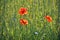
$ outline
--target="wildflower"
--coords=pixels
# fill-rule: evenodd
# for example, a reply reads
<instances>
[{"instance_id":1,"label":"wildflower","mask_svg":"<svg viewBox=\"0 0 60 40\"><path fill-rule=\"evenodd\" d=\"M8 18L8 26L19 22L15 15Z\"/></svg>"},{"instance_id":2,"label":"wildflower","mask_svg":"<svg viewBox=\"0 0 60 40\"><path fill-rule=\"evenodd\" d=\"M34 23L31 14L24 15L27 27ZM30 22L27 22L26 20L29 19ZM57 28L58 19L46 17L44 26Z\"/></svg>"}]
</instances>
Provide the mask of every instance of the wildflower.
<instances>
[{"instance_id":1,"label":"wildflower","mask_svg":"<svg viewBox=\"0 0 60 40\"><path fill-rule=\"evenodd\" d=\"M39 32L35 32L36 36L38 33Z\"/></svg>"},{"instance_id":2,"label":"wildflower","mask_svg":"<svg viewBox=\"0 0 60 40\"><path fill-rule=\"evenodd\" d=\"M23 7L19 9L19 13L20 15L24 15L27 14L27 8L23 8Z\"/></svg>"},{"instance_id":3,"label":"wildflower","mask_svg":"<svg viewBox=\"0 0 60 40\"><path fill-rule=\"evenodd\" d=\"M29 24L27 23L29 22L25 19L20 19L20 24L25 25Z\"/></svg>"},{"instance_id":4,"label":"wildflower","mask_svg":"<svg viewBox=\"0 0 60 40\"><path fill-rule=\"evenodd\" d=\"M45 16L45 18L46 18L48 22L52 22L52 18L49 16Z\"/></svg>"}]
</instances>

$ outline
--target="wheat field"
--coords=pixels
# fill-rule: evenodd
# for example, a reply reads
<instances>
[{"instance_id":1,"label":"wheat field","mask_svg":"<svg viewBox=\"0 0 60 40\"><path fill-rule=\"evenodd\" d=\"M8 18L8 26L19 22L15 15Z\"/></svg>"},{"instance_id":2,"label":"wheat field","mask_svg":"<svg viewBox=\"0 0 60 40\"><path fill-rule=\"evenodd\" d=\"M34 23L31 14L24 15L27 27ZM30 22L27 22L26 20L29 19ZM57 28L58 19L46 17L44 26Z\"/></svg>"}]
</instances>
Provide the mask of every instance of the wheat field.
<instances>
[{"instance_id":1,"label":"wheat field","mask_svg":"<svg viewBox=\"0 0 60 40\"><path fill-rule=\"evenodd\" d=\"M60 2L59 4L60 0L0 0L0 40L60 40ZM28 14L23 16L21 16L18 12L18 10L22 7L24 7L28 9ZM28 20L28 25L25 26L21 25L19 21L21 18L24 18ZM43 17L47 15L50 15L52 17L53 21L51 22L49 22ZM38 32L38 34L35 34L35 32Z\"/></svg>"}]
</instances>

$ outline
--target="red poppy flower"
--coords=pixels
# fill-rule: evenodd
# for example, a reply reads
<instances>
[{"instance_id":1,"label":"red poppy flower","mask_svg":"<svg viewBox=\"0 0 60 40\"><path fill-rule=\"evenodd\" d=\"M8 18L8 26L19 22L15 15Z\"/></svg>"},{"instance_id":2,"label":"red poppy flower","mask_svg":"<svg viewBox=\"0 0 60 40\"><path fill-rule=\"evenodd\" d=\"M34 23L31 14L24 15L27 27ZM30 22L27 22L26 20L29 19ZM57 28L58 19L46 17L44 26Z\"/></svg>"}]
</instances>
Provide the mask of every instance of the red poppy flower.
<instances>
[{"instance_id":1,"label":"red poppy flower","mask_svg":"<svg viewBox=\"0 0 60 40\"><path fill-rule=\"evenodd\" d=\"M48 22L52 22L52 18L49 16L45 16L45 18L46 18Z\"/></svg>"},{"instance_id":2,"label":"red poppy flower","mask_svg":"<svg viewBox=\"0 0 60 40\"><path fill-rule=\"evenodd\" d=\"M23 8L23 7L19 9L19 14L22 15L27 14L27 8Z\"/></svg>"},{"instance_id":3,"label":"red poppy flower","mask_svg":"<svg viewBox=\"0 0 60 40\"><path fill-rule=\"evenodd\" d=\"M20 19L20 23L23 25L27 25L28 23L29 22L25 19Z\"/></svg>"}]
</instances>

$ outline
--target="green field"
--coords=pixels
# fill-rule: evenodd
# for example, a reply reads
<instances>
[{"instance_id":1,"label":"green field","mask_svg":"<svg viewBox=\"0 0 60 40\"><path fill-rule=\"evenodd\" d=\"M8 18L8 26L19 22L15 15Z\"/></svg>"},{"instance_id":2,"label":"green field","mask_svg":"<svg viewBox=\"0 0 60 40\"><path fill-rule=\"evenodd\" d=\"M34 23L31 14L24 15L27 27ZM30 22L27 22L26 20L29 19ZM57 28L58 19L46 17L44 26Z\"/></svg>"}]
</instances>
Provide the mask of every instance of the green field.
<instances>
[{"instance_id":1,"label":"green field","mask_svg":"<svg viewBox=\"0 0 60 40\"><path fill-rule=\"evenodd\" d=\"M59 26L60 22L60 2L59 4L60 0L0 0L0 40L60 40L60 24ZM21 16L18 12L21 7L24 7L28 9L28 14L23 16ZM29 24L25 26L21 25L19 21L21 18L27 19L29 23L27 23ZM43 17L45 16L48 15L52 17L53 21L49 23L48 21L45 21L47 20ZM37 35L33 33L38 32L38 34Z\"/></svg>"}]
</instances>

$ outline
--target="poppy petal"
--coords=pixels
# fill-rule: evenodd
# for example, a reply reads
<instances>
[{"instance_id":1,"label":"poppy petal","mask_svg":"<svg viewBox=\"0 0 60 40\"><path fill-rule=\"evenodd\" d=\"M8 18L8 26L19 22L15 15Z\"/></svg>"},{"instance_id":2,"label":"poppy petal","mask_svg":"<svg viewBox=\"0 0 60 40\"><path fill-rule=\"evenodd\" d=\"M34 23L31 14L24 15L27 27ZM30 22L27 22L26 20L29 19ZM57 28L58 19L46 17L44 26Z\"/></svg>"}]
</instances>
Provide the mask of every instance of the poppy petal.
<instances>
[{"instance_id":1,"label":"poppy petal","mask_svg":"<svg viewBox=\"0 0 60 40\"><path fill-rule=\"evenodd\" d=\"M45 16L45 18L46 18L48 22L52 22L52 18L49 16Z\"/></svg>"},{"instance_id":2,"label":"poppy petal","mask_svg":"<svg viewBox=\"0 0 60 40\"><path fill-rule=\"evenodd\" d=\"M25 19L20 19L20 23L23 25L27 25L28 23L29 22Z\"/></svg>"},{"instance_id":3,"label":"poppy petal","mask_svg":"<svg viewBox=\"0 0 60 40\"><path fill-rule=\"evenodd\" d=\"M22 15L27 14L27 8L23 8L23 7L19 9L19 14Z\"/></svg>"}]
</instances>

